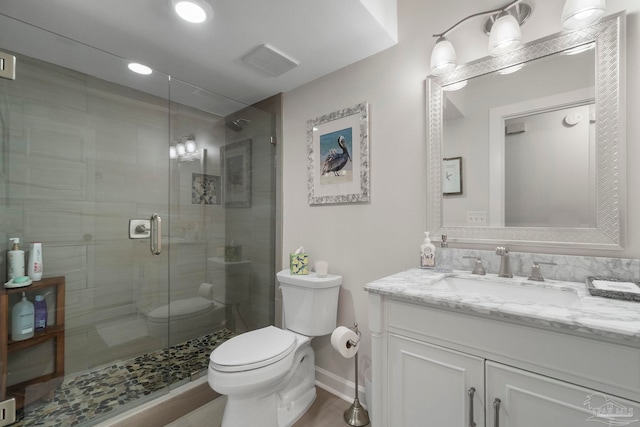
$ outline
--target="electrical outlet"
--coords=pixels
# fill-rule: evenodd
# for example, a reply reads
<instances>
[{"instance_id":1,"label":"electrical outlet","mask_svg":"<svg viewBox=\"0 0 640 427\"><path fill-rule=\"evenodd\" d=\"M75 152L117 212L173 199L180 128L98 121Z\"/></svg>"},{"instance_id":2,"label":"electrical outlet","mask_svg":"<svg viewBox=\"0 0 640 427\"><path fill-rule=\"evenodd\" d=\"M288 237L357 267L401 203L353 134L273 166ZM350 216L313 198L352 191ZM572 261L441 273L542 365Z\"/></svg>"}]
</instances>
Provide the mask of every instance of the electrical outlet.
<instances>
[{"instance_id":1,"label":"electrical outlet","mask_svg":"<svg viewBox=\"0 0 640 427\"><path fill-rule=\"evenodd\" d=\"M0 403L0 426L6 426L12 424L16 421L16 405L15 398L11 398Z\"/></svg>"},{"instance_id":2,"label":"electrical outlet","mask_svg":"<svg viewBox=\"0 0 640 427\"><path fill-rule=\"evenodd\" d=\"M486 211L467 211L467 226L487 226L487 218Z\"/></svg>"}]
</instances>

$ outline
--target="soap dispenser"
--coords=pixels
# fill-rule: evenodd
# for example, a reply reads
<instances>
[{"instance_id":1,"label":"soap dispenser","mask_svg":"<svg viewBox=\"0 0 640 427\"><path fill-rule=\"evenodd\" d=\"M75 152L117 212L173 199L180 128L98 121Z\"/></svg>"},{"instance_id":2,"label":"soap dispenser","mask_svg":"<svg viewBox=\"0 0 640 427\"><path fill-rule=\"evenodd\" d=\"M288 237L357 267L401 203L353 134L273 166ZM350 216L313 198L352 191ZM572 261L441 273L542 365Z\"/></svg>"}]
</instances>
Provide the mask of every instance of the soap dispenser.
<instances>
[{"instance_id":1,"label":"soap dispenser","mask_svg":"<svg viewBox=\"0 0 640 427\"><path fill-rule=\"evenodd\" d=\"M34 337L34 325L35 315L34 304L27 300L26 293L22 292L22 300L15 305L12 310L12 318L11 339L14 341L19 341Z\"/></svg>"},{"instance_id":2,"label":"soap dispenser","mask_svg":"<svg viewBox=\"0 0 640 427\"><path fill-rule=\"evenodd\" d=\"M442 240L441 243L437 261L437 266L436 271L443 273L451 273L453 270L453 255L450 248L448 246L447 235L443 234L441 237Z\"/></svg>"},{"instance_id":3,"label":"soap dispenser","mask_svg":"<svg viewBox=\"0 0 640 427\"><path fill-rule=\"evenodd\" d=\"M24 251L19 248L20 238L11 238L9 239L13 244L12 249L8 253L8 278L10 281L16 278L25 276L25 256Z\"/></svg>"},{"instance_id":4,"label":"soap dispenser","mask_svg":"<svg viewBox=\"0 0 640 427\"><path fill-rule=\"evenodd\" d=\"M435 267L435 247L432 243L429 236L429 232L425 232L425 238L423 243L420 247L421 251L420 260L420 268L431 268Z\"/></svg>"}]
</instances>

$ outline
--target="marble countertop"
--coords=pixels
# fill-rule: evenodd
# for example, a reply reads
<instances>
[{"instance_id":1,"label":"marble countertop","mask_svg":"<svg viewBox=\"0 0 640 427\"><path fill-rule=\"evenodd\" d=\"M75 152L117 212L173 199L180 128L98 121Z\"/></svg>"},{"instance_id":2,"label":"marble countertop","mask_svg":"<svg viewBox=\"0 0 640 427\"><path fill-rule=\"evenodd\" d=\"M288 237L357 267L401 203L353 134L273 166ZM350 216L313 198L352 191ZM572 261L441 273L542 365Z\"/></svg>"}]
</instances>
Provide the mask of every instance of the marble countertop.
<instances>
[{"instance_id":1,"label":"marble countertop","mask_svg":"<svg viewBox=\"0 0 640 427\"><path fill-rule=\"evenodd\" d=\"M415 268L371 282L364 287L366 291L399 300L458 311L505 321L515 321L522 324L602 339L640 347L640 302L624 301L592 296L588 293L585 283L569 282L550 280L543 282L528 281L526 277L499 278L494 273L484 276L474 275L460 271L444 274L432 270ZM507 297L472 291L455 291L441 279L449 276L496 283L506 286L525 287L524 291L545 292L556 293L560 290L574 294L570 303L563 302L561 297L557 302L534 302L514 297Z\"/></svg>"}]
</instances>

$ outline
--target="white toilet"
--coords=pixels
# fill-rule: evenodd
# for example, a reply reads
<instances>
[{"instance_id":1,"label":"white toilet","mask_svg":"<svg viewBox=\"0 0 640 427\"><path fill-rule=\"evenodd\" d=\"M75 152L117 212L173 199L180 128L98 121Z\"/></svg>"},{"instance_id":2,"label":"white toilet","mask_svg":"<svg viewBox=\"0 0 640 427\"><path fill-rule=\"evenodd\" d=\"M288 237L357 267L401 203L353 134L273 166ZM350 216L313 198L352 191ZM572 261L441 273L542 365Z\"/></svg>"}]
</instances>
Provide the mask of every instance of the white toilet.
<instances>
[{"instance_id":1,"label":"white toilet","mask_svg":"<svg viewBox=\"0 0 640 427\"><path fill-rule=\"evenodd\" d=\"M208 374L208 383L215 391L228 396L221 427L246 427L250 426L273 427L290 427L306 412L315 399L315 361L313 349L310 344L312 337L331 334L336 327L338 298L342 277L333 274L319 279L314 272L308 275L291 275L289 269L276 273L283 296L284 329L269 326L239 335L223 343L211 353Z\"/></svg>"}]
</instances>

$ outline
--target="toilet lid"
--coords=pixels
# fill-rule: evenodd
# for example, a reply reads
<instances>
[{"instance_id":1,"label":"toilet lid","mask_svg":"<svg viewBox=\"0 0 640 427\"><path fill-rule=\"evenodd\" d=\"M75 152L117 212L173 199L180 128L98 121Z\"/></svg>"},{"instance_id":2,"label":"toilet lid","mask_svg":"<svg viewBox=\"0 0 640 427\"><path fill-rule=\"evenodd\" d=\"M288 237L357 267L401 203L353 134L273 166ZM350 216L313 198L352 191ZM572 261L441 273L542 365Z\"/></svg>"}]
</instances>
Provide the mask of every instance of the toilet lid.
<instances>
[{"instance_id":1,"label":"toilet lid","mask_svg":"<svg viewBox=\"0 0 640 427\"><path fill-rule=\"evenodd\" d=\"M212 352L210 359L212 367L219 371L228 372L243 371L260 368L274 363L289 355L296 347L296 337L293 333L271 326L259 329L241 334L223 343Z\"/></svg>"}]
</instances>

